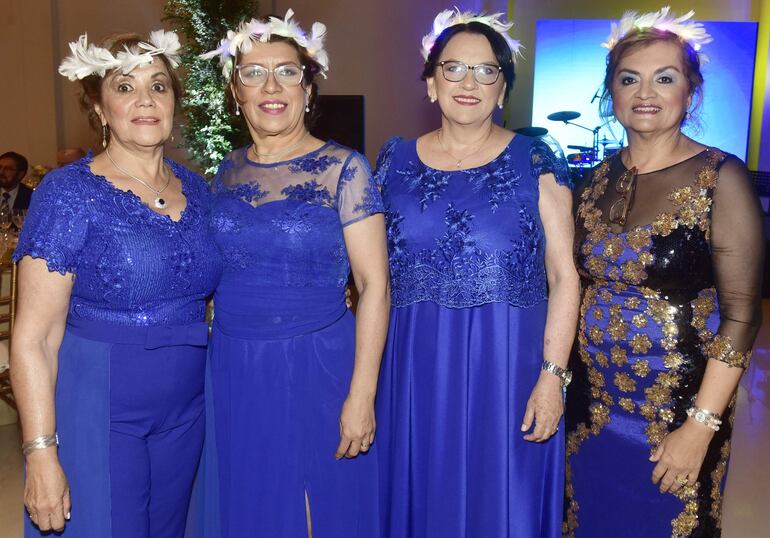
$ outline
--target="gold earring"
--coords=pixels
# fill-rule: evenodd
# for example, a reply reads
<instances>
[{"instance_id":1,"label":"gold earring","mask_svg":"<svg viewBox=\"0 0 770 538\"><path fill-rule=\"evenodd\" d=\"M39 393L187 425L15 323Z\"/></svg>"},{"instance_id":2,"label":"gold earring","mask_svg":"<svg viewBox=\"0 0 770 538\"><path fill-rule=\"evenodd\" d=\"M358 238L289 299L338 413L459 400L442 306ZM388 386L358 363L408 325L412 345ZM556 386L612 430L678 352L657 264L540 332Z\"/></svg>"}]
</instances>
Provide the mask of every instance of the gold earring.
<instances>
[{"instance_id":1,"label":"gold earring","mask_svg":"<svg viewBox=\"0 0 770 538\"><path fill-rule=\"evenodd\" d=\"M103 148L107 148L107 142L108 128L106 124L102 124L102 144Z\"/></svg>"}]
</instances>

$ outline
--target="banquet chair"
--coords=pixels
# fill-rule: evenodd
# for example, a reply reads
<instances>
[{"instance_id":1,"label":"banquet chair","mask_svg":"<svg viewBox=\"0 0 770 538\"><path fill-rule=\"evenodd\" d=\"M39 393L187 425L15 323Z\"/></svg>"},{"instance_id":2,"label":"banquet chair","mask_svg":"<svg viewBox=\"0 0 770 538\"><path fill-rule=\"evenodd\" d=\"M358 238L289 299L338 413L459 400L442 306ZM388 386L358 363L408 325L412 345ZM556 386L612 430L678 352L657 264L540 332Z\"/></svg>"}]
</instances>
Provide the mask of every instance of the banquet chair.
<instances>
[{"instance_id":1,"label":"banquet chair","mask_svg":"<svg viewBox=\"0 0 770 538\"><path fill-rule=\"evenodd\" d=\"M17 265L9 261L1 261L0 266L0 342L5 342L10 356L12 332L15 319L17 278ZM10 369L8 365L0 364L0 399L16 410L17 408L12 392L10 380Z\"/></svg>"}]
</instances>

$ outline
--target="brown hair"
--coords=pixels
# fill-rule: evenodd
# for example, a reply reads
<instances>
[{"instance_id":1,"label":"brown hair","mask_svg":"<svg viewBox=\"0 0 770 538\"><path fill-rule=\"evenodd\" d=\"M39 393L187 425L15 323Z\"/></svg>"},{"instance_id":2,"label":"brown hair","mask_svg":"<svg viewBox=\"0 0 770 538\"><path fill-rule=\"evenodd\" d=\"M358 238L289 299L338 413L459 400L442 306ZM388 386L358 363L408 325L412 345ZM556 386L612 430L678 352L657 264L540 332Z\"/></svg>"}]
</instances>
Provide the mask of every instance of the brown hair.
<instances>
[{"instance_id":1,"label":"brown hair","mask_svg":"<svg viewBox=\"0 0 770 538\"><path fill-rule=\"evenodd\" d=\"M304 66L302 84L303 88L311 87L311 92L306 106L311 110L304 115L304 126L309 130L314 123L317 117L317 110L315 106L318 92L318 86L315 80L318 74L322 72L322 67L317 61L313 59L305 48L301 46L293 39L282 36L275 35L271 35L267 43L285 42L294 48L297 52L300 64ZM238 82L238 77L235 66L239 64L242 56L242 54L239 49L235 56L232 72L230 78L230 83L234 88ZM236 103L231 91L227 91L225 97L226 107L233 114L236 109Z\"/></svg>"},{"instance_id":2,"label":"brown hair","mask_svg":"<svg viewBox=\"0 0 770 538\"><path fill-rule=\"evenodd\" d=\"M99 131L102 127L100 118L95 110L95 105L101 105L103 82L114 73L110 72L103 77L93 74L80 80L81 88L80 102L82 107L87 113L89 121L93 128ZM138 45L141 42L147 42L137 34L131 33L111 36L105 39L100 46L107 49L114 55L126 48L133 52L142 52ZM153 57L160 59L164 64L169 74L172 90L174 95L175 105L179 104L183 92L180 79L165 55L161 54Z\"/></svg>"},{"instance_id":3,"label":"brown hair","mask_svg":"<svg viewBox=\"0 0 770 538\"><path fill-rule=\"evenodd\" d=\"M608 118L614 116L613 109L611 90L614 77L621 60L628 54L638 49L660 42L669 42L677 44L681 51L684 73L689 83L689 88L693 103L689 112L694 120L702 105L704 80L701 71L700 60L697 53L690 44L682 40L675 34L671 32L654 28L642 30L633 30L618 42L607 55L607 64L599 110L601 117ZM689 119L686 114L682 119L682 124Z\"/></svg>"}]
</instances>

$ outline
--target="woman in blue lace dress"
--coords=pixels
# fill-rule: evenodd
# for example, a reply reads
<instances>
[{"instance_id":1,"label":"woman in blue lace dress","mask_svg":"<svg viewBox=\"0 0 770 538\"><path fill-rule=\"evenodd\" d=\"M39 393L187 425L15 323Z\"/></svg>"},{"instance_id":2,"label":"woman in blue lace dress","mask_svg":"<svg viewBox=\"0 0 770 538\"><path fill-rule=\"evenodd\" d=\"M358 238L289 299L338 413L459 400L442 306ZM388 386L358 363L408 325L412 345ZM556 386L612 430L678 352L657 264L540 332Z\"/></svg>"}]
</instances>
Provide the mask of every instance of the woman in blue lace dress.
<instances>
[{"instance_id":1,"label":"woman in blue lace dress","mask_svg":"<svg viewBox=\"0 0 770 538\"><path fill-rule=\"evenodd\" d=\"M244 24L248 46L235 51L236 57L223 56L226 72L229 60L236 65L229 80L235 106L242 111L254 143L226 156L216 175L212 225L225 264L222 281L216 292L212 350L213 412L219 472L221 531L223 536L297 537L334 538L343 536L369 538L377 535L377 468L374 450L374 397L386 331L389 303L385 230L381 199L364 156L331 141L325 143L309 135L306 125L316 98L313 78L326 70L326 55L319 43L312 44L320 29L315 24L312 38L285 26L285 20L276 18ZM355 319L345 304L345 291L351 269L360 297ZM259 31L270 32L262 41Z\"/></svg>"},{"instance_id":2,"label":"woman in blue lace dress","mask_svg":"<svg viewBox=\"0 0 770 538\"><path fill-rule=\"evenodd\" d=\"M71 45L73 53L62 65L60 72L80 81L90 117L101 128L105 152L84 158L48 174L37 188L13 259L19 261L19 301L11 353L13 383L22 422L26 465L25 503L30 516L25 525L25 537L37 537L54 528L69 537L181 538L204 433L203 393L207 332L204 316L206 297L212 293L221 271L219 254L208 229L209 190L203 179L177 163L163 159L163 145L171 133L175 102L181 91L173 69L179 60L177 35L160 31L143 40L134 35L118 36L99 48L88 47L84 37Z\"/></svg>"},{"instance_id":3,"label":"woman in blue lace dress","mask_svg":"<svg viewBox=\"0 0 770 538\"><path fill-rule=\"evenodd\" d=\"M571 194L566 166L541 141L506 131L492 123L493 108L503 103L513 81L513 48L498 31L510 28L495 17L480 17L450 12L437 16L436 33L423 39L428 97L441 107L442 127L415 140L391 139L380 152L376 176L382 185L387 217L393 307L378 391L378 448L384 537L555 537L560 535L564 468L563 433L557 432L562 412L562 382L569 381L565 369L577 319L578 279L572 260Z\"/></svg>"}]
</instances>

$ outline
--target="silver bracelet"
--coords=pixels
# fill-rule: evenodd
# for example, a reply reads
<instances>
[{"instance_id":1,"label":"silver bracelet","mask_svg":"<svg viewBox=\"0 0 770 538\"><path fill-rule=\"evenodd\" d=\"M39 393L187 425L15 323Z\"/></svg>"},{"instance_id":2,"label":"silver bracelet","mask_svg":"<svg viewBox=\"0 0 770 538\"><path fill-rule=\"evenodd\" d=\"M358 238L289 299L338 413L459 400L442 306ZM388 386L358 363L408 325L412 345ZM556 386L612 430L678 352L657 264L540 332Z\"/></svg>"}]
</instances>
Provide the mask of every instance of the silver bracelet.
<instances>
[{"instance_id":1,"label":"silver bracelet","mask_svg":"<svg viewBox=\"0 0 770 538\"><path fill-rule=\"evenodd\" d=\"M567 387L571 381L572 377L572 372L569 370L561 367L550 361L544 359L542 365L541 369L559 377L563 388Z\"/></svg>"},{"instance_id":2,"label":"silver bracelet","mask_svg":"<svg viewBox=\"0 0 770 538\"><path fill-rule=\"evenodd\" d=\"M22 450L24 457L28 456L33 451L47 448L53 446L59 446L58 434L55 432L52 434L39 436L22 444Z\"/></svg>"},{"instance_id":3,"label":"silver bracelet","mask_svg":"<svg viewBox=\"0 0 770 538\"><path fill-rule=\"evenodd\" d=\"M715 431L719 431L722 420L720 414L701 408L697 407L693 405L686 410L687 416Z\"/></svg>"}]
</instances>

